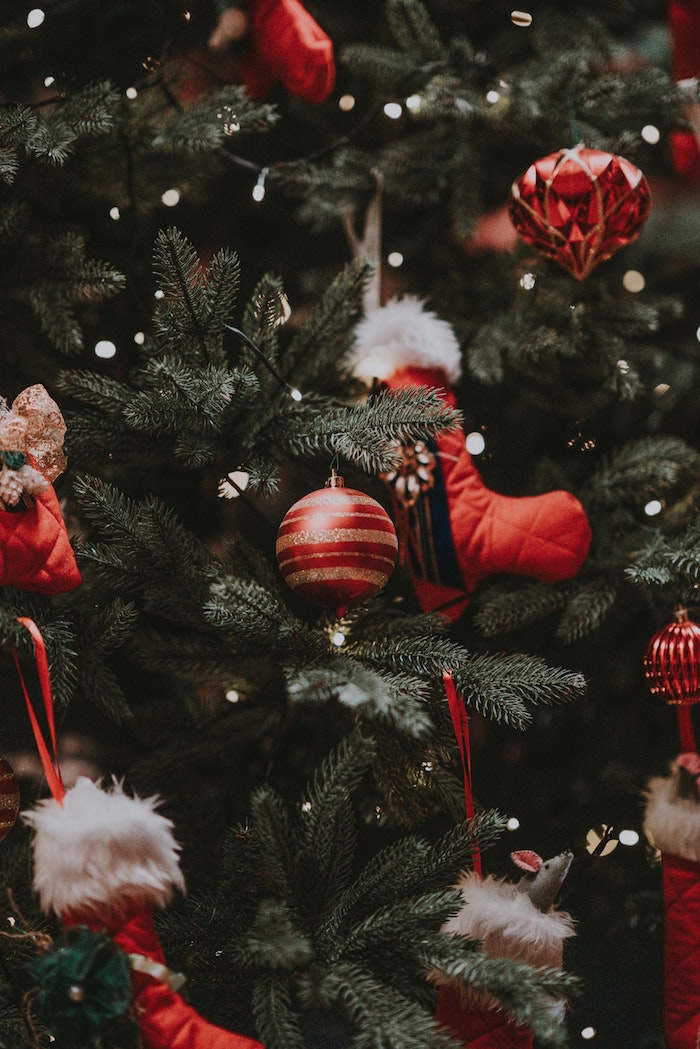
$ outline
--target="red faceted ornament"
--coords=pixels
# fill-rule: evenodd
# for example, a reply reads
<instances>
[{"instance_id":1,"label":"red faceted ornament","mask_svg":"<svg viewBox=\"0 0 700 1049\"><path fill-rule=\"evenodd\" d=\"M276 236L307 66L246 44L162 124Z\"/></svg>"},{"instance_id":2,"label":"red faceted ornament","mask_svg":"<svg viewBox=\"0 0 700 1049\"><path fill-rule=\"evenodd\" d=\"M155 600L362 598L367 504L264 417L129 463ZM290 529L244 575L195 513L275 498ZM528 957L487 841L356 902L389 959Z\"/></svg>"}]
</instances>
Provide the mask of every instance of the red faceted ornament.
<instances>
[{"instance_id":1,"label":"red faceted ornament","mask_svg":"<svg viewBox=\"0 0 700 1049\"><path fill-rule=\"evenodd\" d=\"M690 621L686 608L676 608L675 621L660 630L651 638L644 657L644 671L651 693L662 697L666 703L678 707L678 718L683 752L695 752L696 748L689 713L686 708L700 701L700 624Z\"/></svg>"},{"instance_id":2,"label":"red faceted ornament","mask_svg":"<svg viewBox=\"0 0 700 1049\"><path fill-rule=\"evenodd\" d=\"M544 255L555 260L579 280L583 280L597 265L637 238L650 211L651 197L648 184L641 170L623 157L579 145L572 149L564 149L536 161L513 183L508 203L509 216L518 233Z\"/></svg>"},{"instance_id":3,"label":"red faceted ornament","mask_svg":"<svg viewBox=\"0 0 700 1049\"><path fill-rule=\"evenodd\" d=\"M281 573L289 586L308 600L334 611L339 619L349 607L362 602L379 591L386 583L395 565L398 549L396 533L390 517L377 501L360 491L344 487L343 479L334 472L323 490L315 491L296 502L285 515L278 531L276 553Z\"/></svg>"}]
</instances>

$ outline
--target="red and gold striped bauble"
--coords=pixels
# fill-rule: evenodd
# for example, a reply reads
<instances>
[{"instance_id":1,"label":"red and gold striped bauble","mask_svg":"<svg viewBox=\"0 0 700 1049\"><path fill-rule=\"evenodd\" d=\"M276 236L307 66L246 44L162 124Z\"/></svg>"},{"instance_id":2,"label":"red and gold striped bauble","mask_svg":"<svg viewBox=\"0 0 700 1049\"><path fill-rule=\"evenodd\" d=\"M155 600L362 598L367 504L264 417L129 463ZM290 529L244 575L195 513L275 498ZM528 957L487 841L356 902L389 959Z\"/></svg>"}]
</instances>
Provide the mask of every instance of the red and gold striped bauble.
<instances>
[{"instance_id":1,"label":"red and gold striped bauble","mask_svg":"<svg viewBox=\"0 0 700 1049\"><path fill-rule=\"evenodd\" d=\"M308 600L332 610L340 618L348 608L364 601L379 591L386 584L397 559L398 543L394 526L389 516L377 501L361 491L344 487L343 479L334 473L324 488L314 492L297 501L286 514L279 528L276 546L277 559L282 575L289 586Z\"/></svg>"},{"instance_id":2,"label":"red and gold striped bauble","mask_svg":"<svg viewBox=\"0 0 700 1049\"><path fill-rule=\"evenodd\" d=\"M5 758L0 757L0 842L9 834L16 821L20 805L20 797L18 783L13 768Z\"/></svg>"}]
</instances>

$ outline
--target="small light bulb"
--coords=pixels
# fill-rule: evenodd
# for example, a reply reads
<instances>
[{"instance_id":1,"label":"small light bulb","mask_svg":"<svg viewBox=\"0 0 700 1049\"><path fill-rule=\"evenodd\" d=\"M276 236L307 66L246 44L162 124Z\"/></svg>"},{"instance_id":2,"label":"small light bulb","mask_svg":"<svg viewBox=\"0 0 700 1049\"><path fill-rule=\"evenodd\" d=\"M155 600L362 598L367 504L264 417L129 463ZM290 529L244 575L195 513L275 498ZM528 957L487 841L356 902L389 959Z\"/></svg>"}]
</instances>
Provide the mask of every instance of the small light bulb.
<instances>
[{"instance_id":1,"label":"small light bulb","mask_svg":"<svg viewBox=\"0 0 700 1049\"><path fill-rule=\"evenodd\" d=\"M47 76L46 78L45 76L43 83L45 87L49 87L52 86L55 82L55 77L51 76Z\"/></svg>"},{"instance_id":2,"label":"small light bulb","mask_svg":"<svg viewBox=\"0 0 700 1049\"><path fill-rule=\"evenodd\" d=\"M231 703L238 703L240 699L240 695L236 689L230 689L226 691L225 696L226 700Z\"/></svg>"},{"instance_id":3,"label":"small light bulb","mask_svg":"<svg viewBox=\"0 0 700 1049\"><path fill-rule=\"evenodd\" d=\"M289 392L293 400L299 402L302 400L303 396L301 392L298 389L294 388Z\"/></svg>"},{"instance_id":4,"label":"small light bulb","mask_svg":"<svg viewBox=\"0 0 700 1049\"><path fill-rule=\"evenodd\" d=\"M700 327L698 327L698 328L696 331L696 338L700 343Z\"/></svg>"},{"instance_id":5,"label":"small light bulb","mask_svg":"<svg viewBox=\"0 0 700 1049\"><path fill-rule=\"evenodd\" d=\"M485 440L483 434L477 431L475 431L468 434L465 440L465 446L468 452L473 455L478 455L484 452L485 446Z\"/></svg>"},{"instance_id":6,"label":"small light bulb","mask_svg":"<svg viewBox=\"0 0 700 1049\"><path fill-rule=\"evenodd\" d=\"M618 839L622 845L629 846L635 846L639 841L639 834L634 830L630 829L626 829L619 832Z\"/></svg>"},{"instance_id":7,"label":"small light bulb","mask_svg":"<svg viewBox=\"0 0 700 1049\"><path fill-rule=\"evenodd\" d=\"M520 825L520 821L516 817L512 817L508 819L506 826L508 830L513 831L519 829Z\"/></svg>"},{"instance_id":8,"label":"small light bulb","mask_svg":"<svg viewBox=\"0 0 700 1049\"><path fill-rule=\"evenodd\" d=\"M404 262L404 258L403 254L397 251L393 251L388 254L387 259L388 264L393 268L397 268L401 266Z\"/></svg>"},{"instance_id":9,"label":"small light bulb","mask_svg":"<svg viewBox=\"0 0 700 1049\"><path fill-rule=\"evenodd\" d=\"M486 101L492 104L499 102L501 95L496 89L492 89L487 92L486 97Z\"/></svg>"},{"instance_id":10,"label":"small light bulb","mask_svg":"<svg viewBox=\"0 0 700 1049\"><path fill-rule=\"evenodd\" d=\"M164 291L161 289L157 289L154 293L154 297L159 300L164 298Z\"/></svg>"},{"instance_id":11,"label":"small light bulb","mask_svg":"<svg viewBox=\"0 0 700 1049\"><path fill-rule=\"evenodd\" d=\"M634 270L629 270L624 275L622 281L624 288L631 293L639 293L645 288L645 278L641 272Z\"/></svg>"},{"instance_id":12,"label":"small light bulb","mask_svg":"<svg viewBox=\"0 0 700 1049\"><path fill-rule=\"evenodd\" d=\"M350 112L355 107L356 101L355 97L350 94L345 94L340 97L338 104L341 111L346 112Z\"/></svg>"},{"instance_id":13,"label":"small light bulb","mask_svg":"<svg viewBox=\"0 0 700 1049\"><path fill-rule=\"evenodd\" d=\"M126 89L125 94L128 99L133 100L138 97L138 92L136 88L131 86Z\"/></svg>"},{"instance_id":14,"label":"small light bulb","mask_svg":"<svg viewBox=\"0 0 700 1049\"><path fill-rule=\"evenodd\" d=\"M662 511L663 507L662 503L658 500L654 499L649 501L644 507L644 511L647 516L656 516Z\"/></svg>"},{"instance_id":15,"label":"small light bulb","mask_svg":"<svg viewBox=\"0 0 700 1049\"><path fill-rule=\"evenodd\" d=\"M649 124L643 127L641 131L641 136L643 140L649 144L657 144L660 140L660 131L656 126Z\"/></svg>"},{"instance_id":16,"label":"small light bulb","mask_svg":"<svg viewBox=\"0 0 700 1049\"><path fill-rule=\"evenodd\" d=\"M306 813L310 812L312 808L312 804L310 801L306 801L301 804L301 811Z\"/></svg>"},{"instance_id":17,"label":"small light bulb","mask_svg":"<svg viewBox=\"0 0 700 1049\"><path fill-rule=\"evenodd\" d=\"M173 207L177 205L180 200L180 192L175 187L164 192L161 197L161 200L164 205L168 207Z\"/></svg>"},{"instance_id":18,"label":"small light bulb","mask_svg":"<svg viewBox=\"0 0 700 1049\"><path fill-rule=\"evenodd\" d=\"M616 362L616 366L618 370L621 374L625 374L629 373L630 369L630 364L625 360L621 359Z\"/></svg>"},{"instance_id":19,"label":"small light bulb","mask_svg":"<svg viewBox=\"0 0 700 1049\"><path fill-rule=\"evenodd\" d=\"M401 104L396 102L389 102L384 105L383 110L386 116L391 119L399 119L403 113L403 108Z\"/></svg>"},{"instance_id":20,"label":"small light bulb","mask_svg":"<svg viewBox=\"0 0 700 1049\"><path fill-rule=\"evenodd\" d=\"M525 290L531 290L535 287L536 283L536 276L532 273L528 272L528 273L523 274L519 281L519 286Z\"/></svg>"},{"instance_id":21,"label":"small light bulb","mask_svg":"<svg viewBox=\"0 0 700 1049\"><path fill-rule=\"evenodd\" d=\"M108 340L99 340L94 347L94 352L97 357L103 359L109 359L114 357L117 351L114 343Z\"/></svg>"},{"instance_id":22,"label":"small light bulb","mask_svg":"<svg viewBox=\"0 0 700 1049\"><path fill-rule=\"evenodd\" d=\"M269 167L263 167L260 172L256 184L253 188L252 193L252 197L255 202L260 202L264 199L266 190L265 186L267 175L269 171Z\"/></svg>"},{"instance_id":23,"label":"small light bulb","mask_svg":"<svg viewBox=\"0 0 700 1049\"><path fill-rule=\"evenodd\" d=\"M521 27L529 27L532 23L532 15L528 12L517 10L513 10L511 13L511 20L514 25Z\"/></svg>"},{"instance_id":24,"label":"small light bulb","mask_svg":"<svg viewBox=\"0 0 700 1049\"><path fill-rule=\"evenodd\" d=\"M29 28L37 28L45 21L45 13L42 9L36 8L29 11L26 19L26 23Z\"/></svg>"},{"instance_id":25,"label":"small light bulb","mask_svg":"<svg viewBox=\"0 0 700 1049\"><path fill-rule=\"evenodd\" d=\"M659 396L666 394L670 389L670 385L666 383L659 383L654 389L654 393Z\"/></svg>"},{"instance_id":26,"label":"small light bulb","mask_svg":"<svg viewBox=\"0 0 700 1049\"><path fill-rule=\"evenodd\" d=\"M116 206L114 206L110 209L109 214L110 218L116 221L120 219L120 209Z\"/></svg>"},{"instance_id":27,"label":"small light bulb","mask_svg":"<svg viewBox=\"0 0 700 1049\"><path fill-rule=\"evenodd\" d=\"M333 635L331 639L333 645L337 647L342 647L346 642L346 638L344 633L340 631L336 631Z\"/></svg>"},{"instance_id":28,"label":"small light bulb","mask_svg":"<svg viewBox=\"0 0 700 1049\"><path fill-rule=\"evenodd\" d=\"M133 339L134 343L138 345L143 345L145 341L145 332L139 331L134 334Z\"/></svg>"},{"instance_id":29,"label":"small light bulb","mask_svg":"<svg viewBox=\"0 0 700 1049\"><path fill-rule=\"evenodd\" d=\"M183 16L184 20L189 21L190 21L192 16L190 11L184 11Z\"/></svg>"},{"instance_id":30,"label":"small light bulb","mask_svg":"<svg viewBox=\"0 0 700 1049\"><path fill-rule=\"evenodd\" d=\"M591 1026L587 1026L581 1030L581 1037L585 1040L589 1040L595 1037L596 1033L595 1028Z\"/></svg>"},{"instance_id":31,"label":"small light bulb","mask_svg":"<svg viewBox=\"0 0 700 1049\"><path fill-rule=\"evenodd\" d=\"M420 110L422 105L422 100L420 95L414 94L407 97L405 101L406 108L413 112Z\"/></svg>"},{"instance_id":32,"label":"small light bulb","mask_svg":"<svg viewBox=\"0 0 700 1049\"><path fill-rule=\"evenodd\" d=\"M428 773L431 773L433 769L433 765L432 761L426 760L421 763L422 770Z\"/></svg>"}]
</instances>

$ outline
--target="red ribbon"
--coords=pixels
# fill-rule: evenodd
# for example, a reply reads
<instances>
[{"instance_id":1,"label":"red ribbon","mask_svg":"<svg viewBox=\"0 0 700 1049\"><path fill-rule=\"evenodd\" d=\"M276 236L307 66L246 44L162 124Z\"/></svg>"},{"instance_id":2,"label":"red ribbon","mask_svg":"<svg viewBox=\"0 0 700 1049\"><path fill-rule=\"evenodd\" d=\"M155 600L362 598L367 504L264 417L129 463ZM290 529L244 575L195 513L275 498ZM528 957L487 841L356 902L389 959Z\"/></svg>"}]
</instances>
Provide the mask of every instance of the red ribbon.
<instances>
[{"instance_id":1,"label":"red ribbon","mask_svg":"<svg viewBox=\"0 0 700 1049\"><path fill-rule=\"evenodd\" d=\"M18 617L18 622L28 630L33 640L38 675L49 733L52 754L46 742L28 692L22 673L17 652L13 654L26 704L38 752L52 796L61 803L65 795L65 788L63 784L57 754L57 745L53 699L51 689L48 661L43 637L36 623L29 617Z\"/></svg>"},{"instance_id":2,"label":"red ribbon","mask_svg":"<svg viewBox=\"0 0 700 1049\"><path fill-rule=\"evenodd\" d=\"M454 730L458 745L463 769L465 796L465 805L467 817L471 822L475 819L469 734L469 721L463 697L457 692L451 670L443 670L443 679ZM472 850L473 868L478 877L482 876L481 856L479 848L476 844Z\"/></svg>"}]
</instances>

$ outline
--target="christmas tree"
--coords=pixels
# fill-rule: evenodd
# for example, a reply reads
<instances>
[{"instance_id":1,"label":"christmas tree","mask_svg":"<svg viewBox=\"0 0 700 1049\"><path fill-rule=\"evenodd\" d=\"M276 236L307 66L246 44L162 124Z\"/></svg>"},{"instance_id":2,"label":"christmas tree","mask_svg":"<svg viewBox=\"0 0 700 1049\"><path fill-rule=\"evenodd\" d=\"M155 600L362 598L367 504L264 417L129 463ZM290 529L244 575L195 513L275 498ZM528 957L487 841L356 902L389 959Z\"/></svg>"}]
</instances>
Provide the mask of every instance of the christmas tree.
<instances>
[{"instance_id":1,"label":"christmas tree","mask_svg":"<svg viewBox=\"0 0 700 1049\"><path fill-rule=\"evenodd\" d=\"M1 735L9 813L19 780L22 817L8 820L0 858L0 1046L134 1046L401 1049L537 1045L693 1049L700 1024L700 988L692 985L698 860L666 837L667 809L643 830L643 793L651 776L693 823L699 803L691 705L699 698L693 604L700 581L700 446L697 440L700 8L695 0L506 4L443 0L210 2L48 0L42 8L5 0L0 30L0 413ZM494 925L509 933L511 909L532 908L534 925L514 951L471 922L484 886L496 892ZM678 918L661 892L678 850L688 909ZM555 951L539 953L540 924L558 920ZM154 928L128 939L154 905ZM37 713L37 744L24 698Z\"/></svg>"}]
</instances>

